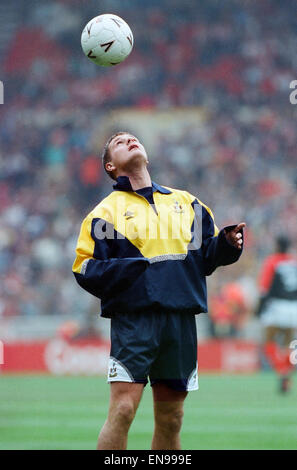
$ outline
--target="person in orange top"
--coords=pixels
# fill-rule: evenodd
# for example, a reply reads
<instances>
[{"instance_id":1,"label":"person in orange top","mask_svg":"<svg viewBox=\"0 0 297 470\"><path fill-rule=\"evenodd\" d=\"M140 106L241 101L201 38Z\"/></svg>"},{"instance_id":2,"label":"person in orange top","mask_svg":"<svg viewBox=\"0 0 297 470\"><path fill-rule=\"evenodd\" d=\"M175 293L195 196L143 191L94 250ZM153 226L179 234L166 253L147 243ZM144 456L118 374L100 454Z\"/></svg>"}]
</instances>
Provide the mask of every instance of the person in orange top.
<instances>
[{"instance_id":1,"label":"person in orange top","mask_svg":"<svg viewBox=\"0 0 297 470\"><path fill-rule=\"evenodd\" d=\"M217 295L213 295L210 299L210 308L213 332L216 337L221 337L235 336L239 333L247 319L248 311L247 303L246 302L243 291L239 283L235 282L232 282L225 284Z\"/></svg>"}]
</instances>

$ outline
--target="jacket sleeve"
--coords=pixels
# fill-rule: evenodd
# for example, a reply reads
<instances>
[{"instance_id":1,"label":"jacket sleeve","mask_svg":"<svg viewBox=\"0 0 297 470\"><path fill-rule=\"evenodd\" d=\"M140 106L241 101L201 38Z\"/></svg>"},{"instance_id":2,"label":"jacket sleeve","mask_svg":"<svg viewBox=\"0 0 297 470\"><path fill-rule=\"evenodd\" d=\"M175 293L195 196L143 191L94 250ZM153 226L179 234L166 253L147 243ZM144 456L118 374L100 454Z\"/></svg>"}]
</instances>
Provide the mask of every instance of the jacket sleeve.
<instances>
[{"instance_id":1,"label":"jacket sleeve","mask_svg":"<svg viewBox=\"0 0 297 470\"><path fill-rule=\"evenodd\" d=\"M202 209L202 248L204 260L205 272L207 276L213 273L217 267L231 264L237 261L241 257L242 250L235 247L228 242L225 233L234 229L237 225L228 226L219 231L215 225L213 216L211 211L204 206ZM241 231L242 235L243 231Z\"/></svg>"},{"instance_id":2,"label":"jacket sleeve","mask_svg":"<svg viewBox=\"0 0 297 470\"><path fill-rule=\"evenodd\" d=\"M81 228L76 249L76 257L72 269L77 282L84 289L93 295L102 299L111 295L116 289L117 293L129 287L146 268L149 264L149 260L141 256L121 257L113 257L112 252L112 240L107 237L96 238L94 231L94 220L99 220L110 227L112 225L101 219L93 219L89 215L83 222Z\"/></svg>"}]
</instances>

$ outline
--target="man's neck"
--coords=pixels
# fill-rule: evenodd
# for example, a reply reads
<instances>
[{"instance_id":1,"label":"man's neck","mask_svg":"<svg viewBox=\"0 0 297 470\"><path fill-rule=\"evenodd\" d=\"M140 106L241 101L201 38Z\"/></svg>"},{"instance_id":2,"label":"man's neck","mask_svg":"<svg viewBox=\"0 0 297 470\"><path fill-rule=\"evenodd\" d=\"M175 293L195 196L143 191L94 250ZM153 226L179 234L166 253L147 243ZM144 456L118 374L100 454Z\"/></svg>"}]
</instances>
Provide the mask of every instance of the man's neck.
<instances>
[{"instance_id":1,"label":"man's neck","mask_svg":"<svg viewBox=\"0 0 297 470\"><path fill-rule=\"evenodd\" d=\"M136 170L135 172L131 173L122 174L121 176L127 176L134 191L135 191L142 188L151 186L152 184L150 176L147 170L147 168L145 168L138 171Z\"/></svg>"}]
</instances>

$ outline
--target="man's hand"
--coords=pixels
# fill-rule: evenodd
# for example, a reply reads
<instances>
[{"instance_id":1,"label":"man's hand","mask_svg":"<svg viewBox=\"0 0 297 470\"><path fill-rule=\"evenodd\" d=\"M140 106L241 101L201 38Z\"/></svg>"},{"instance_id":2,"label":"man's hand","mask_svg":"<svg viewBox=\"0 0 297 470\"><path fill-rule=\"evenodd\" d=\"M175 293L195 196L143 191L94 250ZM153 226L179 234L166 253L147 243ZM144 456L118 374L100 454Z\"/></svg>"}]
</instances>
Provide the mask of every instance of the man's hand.
<instances>
[{"instance_id":1,"label":"man's hand","mask_svg":"<svg viewBox=\"0 0 297 470\"><path fill-rule=\"evenodd\" d=\"M233 229L227 232L225 229L225 236L227 240L230 244L238 249L241 249L242 247L243 240L242 237L242 233L239 232L246 227L246 224L244 223L240 223Z\"/></svg>"}]
</instances>

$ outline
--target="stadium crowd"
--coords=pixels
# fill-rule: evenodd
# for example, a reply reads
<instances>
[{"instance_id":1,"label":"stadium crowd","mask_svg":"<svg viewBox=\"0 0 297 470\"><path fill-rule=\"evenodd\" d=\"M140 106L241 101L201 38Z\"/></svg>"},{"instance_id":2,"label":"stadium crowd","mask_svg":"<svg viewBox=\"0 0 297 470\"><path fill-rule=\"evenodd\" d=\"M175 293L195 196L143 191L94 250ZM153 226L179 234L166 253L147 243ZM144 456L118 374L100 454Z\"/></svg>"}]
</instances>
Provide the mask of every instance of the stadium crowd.
<instances>
[{"instance_id":1,"label":"stadium crowd","mask_svg":"<svg viewBox=\"0 0 297 470\"><path fill-rule=\"evenodd\" d=\"M297 183L296 108L289 102L290 84L296 77L297 22L294 2L270 0L237 2L164 0L146 2L140 6L137 0L101 1L99 12L97 2L55 1L43 3L20 0L15 8L14 31L3 53L0 79L4 82L5 96L0 119L0 316L74 313L90 307L93 300L76 286L71 273L75 245L82 217L111 190L110 182L102 170L98 152L108 135L99 132L109 110L131 107L138 109L169 110L173 107L200 107L206 109L206 118L202 126L189 128L175 138L160 134L155 135L156 158L152 159L151 172L154 179L161 184L187 190L196 195L214 211L217 226L246 220L246 251L240 263L227 271L219 270L210 282L210 293L241 277L251 286L255 286L259 263L272 248L275 234L285 231L296 244L297 237L296 215L297 209L296 189ZM133 30L135 43L133 52L123 64L114 68L98 68L84 57L80 45L80 32L90 18L111 9L112 3L113 12L127 20Z\"/></svg>"}]
</instances>

